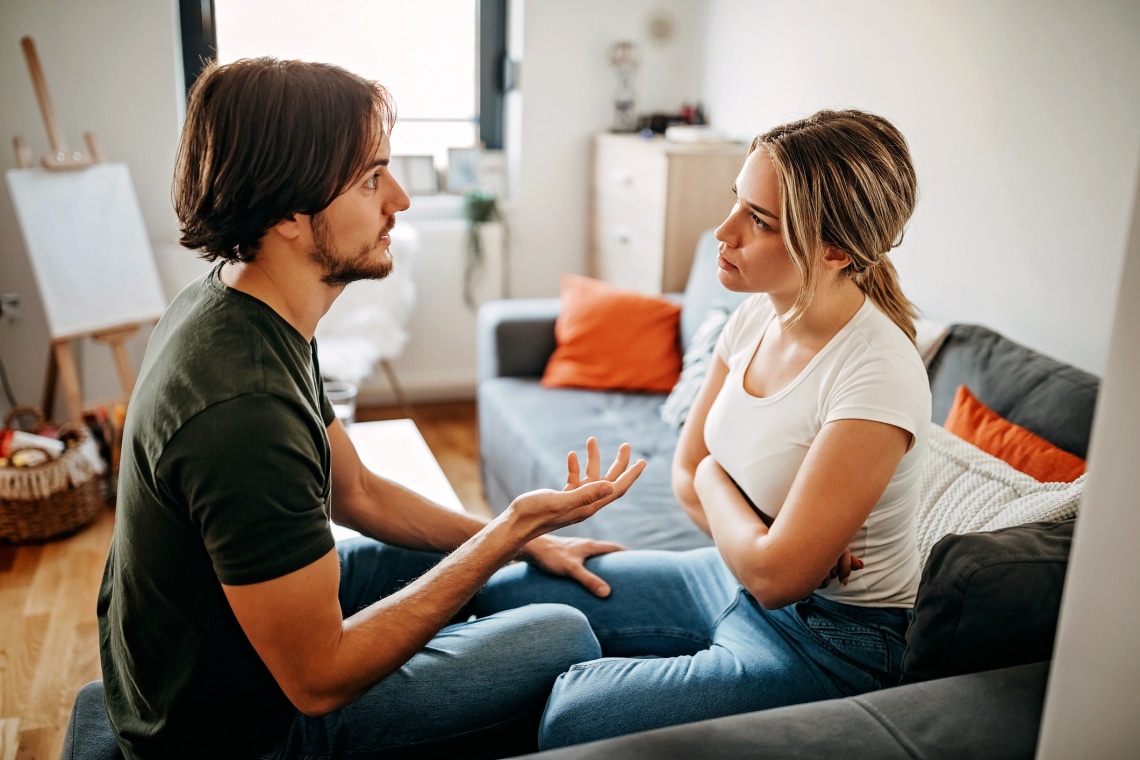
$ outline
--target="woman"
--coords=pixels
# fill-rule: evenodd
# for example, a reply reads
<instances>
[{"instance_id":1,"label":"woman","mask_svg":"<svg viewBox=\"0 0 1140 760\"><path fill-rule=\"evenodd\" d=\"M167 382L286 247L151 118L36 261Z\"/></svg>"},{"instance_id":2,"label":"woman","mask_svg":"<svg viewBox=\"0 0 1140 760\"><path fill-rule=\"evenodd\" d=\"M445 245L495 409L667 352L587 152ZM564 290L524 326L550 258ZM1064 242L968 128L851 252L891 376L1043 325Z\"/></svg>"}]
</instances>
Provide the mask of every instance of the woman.
<instances>
[{"instance_id":1,"label":"woman","mask_svg":"<svg viewBox=\"0 0 1140 760\"><path fill-rule=\"evenodd\" d=\"M680 434L673 465L674 493L694 522L714 538L715 548L685 552L619 552L592 559L589 567L612 586L610 599L592 599L587 592L522 567L512 570L531 586L498 577L476 601L489 611L530 598L571 603L586 613L607 657L577 665L558 679L546 708L539 741L544 748L747 711L865 692L896 684L920 571L914 524L930 406L928 378L914 343L916 310L903 295L887 252L900 242L917 197L915 175L904 138L886 119L858 111L824 111L757 137L735 185L736 204L717 232L719 280L729 290L753 293L733 314L720 337L708 374Z\"/></svg>"}]
</instances>

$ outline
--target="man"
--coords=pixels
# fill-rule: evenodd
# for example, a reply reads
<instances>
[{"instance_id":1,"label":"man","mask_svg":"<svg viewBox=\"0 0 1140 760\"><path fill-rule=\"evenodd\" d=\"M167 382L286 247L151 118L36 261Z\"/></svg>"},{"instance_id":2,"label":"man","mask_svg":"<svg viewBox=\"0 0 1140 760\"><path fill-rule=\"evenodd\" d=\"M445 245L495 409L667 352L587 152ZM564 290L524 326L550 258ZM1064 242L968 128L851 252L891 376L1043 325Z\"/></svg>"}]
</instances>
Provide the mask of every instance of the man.
<instances>
[{"instance_id":1,"label":"man","mask_svg":"<svg viewBox=\"0 0 1140 760\"><path fill-rule=\"evenodd\" d=\"M173 194L185 246L220 264L176 297L151 337L126 423L115 530L98 602L101 654L109 719L128 758L370 756L398 751L502 754L534 747L536 722L554 679L571 665L601 654L584 616L567 606L538 604L467 622L463 607L497 569L519 556L549 572L573 577L601 596L609 589L582 566L586 557L619 549L613 544L545 536L547 532L584 519L626 492L645 464L630 465L627 444L604 477L592 439L584 479L573 456L565 490L525 493L491 523L440 507L364 468L324 394L312 335L319 320L348 282L386 276L392 265L387 234L410 200L387 170L394 110L385 89L333 66L258 58L206 69L192 91L177 161ZM334 545L329 518L371 537Z\"/></svg>"}]
</instances>

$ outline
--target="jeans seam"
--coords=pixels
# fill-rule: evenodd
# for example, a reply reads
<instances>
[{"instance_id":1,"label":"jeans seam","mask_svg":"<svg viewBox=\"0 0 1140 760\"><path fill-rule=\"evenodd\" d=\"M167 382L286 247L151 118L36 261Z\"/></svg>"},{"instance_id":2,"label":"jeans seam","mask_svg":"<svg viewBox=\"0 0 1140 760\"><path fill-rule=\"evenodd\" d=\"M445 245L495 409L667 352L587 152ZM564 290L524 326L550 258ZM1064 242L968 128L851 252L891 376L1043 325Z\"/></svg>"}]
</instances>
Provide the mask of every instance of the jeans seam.
<instances>
[{"instance_id":1,"label":"jeans seam","mask_svg":"<svg viewBox=\"0 0 1140 760\"><path fill-rule=\"evenodd\" d=\"M614 639L636 638L643 636L659 636L706 644L711 644L711 639L707 636L694 635L682 629L650 628L632 629L624 628L619 631L612 631L596 630L595 632L599 641Z\"/></svg>"}]
</instances>

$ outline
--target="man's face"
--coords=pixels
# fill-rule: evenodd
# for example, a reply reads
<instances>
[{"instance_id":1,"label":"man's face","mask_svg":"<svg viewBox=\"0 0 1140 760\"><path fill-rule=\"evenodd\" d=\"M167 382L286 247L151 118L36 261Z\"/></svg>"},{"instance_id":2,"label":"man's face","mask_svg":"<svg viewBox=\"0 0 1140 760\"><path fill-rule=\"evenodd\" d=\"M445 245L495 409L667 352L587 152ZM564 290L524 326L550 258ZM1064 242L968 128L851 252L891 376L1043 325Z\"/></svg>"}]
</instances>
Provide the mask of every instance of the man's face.
<instances>
[{"instance_id":1,"label":"man's face","mask_svg":"<svg viewBox=\"0 0 1140 760\"><path fill-rule=\"evenodd\" d=\"M369 169L357 179L323 211L310 217L315 250L309 256L323 269L322 282L330 286L342 286L361 279L384 279L392 269L389 233L395 223L395 214L408 208L410 204L409 198L389 172L390 142L385 135Z\"/></svg>"}]
</instances>

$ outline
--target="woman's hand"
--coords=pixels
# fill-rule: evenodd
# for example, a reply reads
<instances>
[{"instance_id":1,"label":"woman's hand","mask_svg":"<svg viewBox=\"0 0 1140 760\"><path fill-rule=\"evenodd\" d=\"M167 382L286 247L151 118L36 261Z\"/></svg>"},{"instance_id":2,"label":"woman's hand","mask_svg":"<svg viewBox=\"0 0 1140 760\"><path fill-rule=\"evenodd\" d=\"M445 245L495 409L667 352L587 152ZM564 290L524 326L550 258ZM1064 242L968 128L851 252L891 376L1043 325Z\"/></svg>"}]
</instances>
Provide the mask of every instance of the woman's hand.
<instances>
[{"instance_id":1,"label":"woman's hand","mask_svg":"<svg viewBox=\"0 0 1140 760\"><path fill-rule=\"evenodd\" d=\"M828 576L823 579L818 588L822 589L827 587L832 580L838 580L841 585L847 585L849 577L852 571L864 569L865 565L863 560L853 555L850 548L846 548L839 558L835 566L831 570Z\"/></svg>"}]
</instances>

